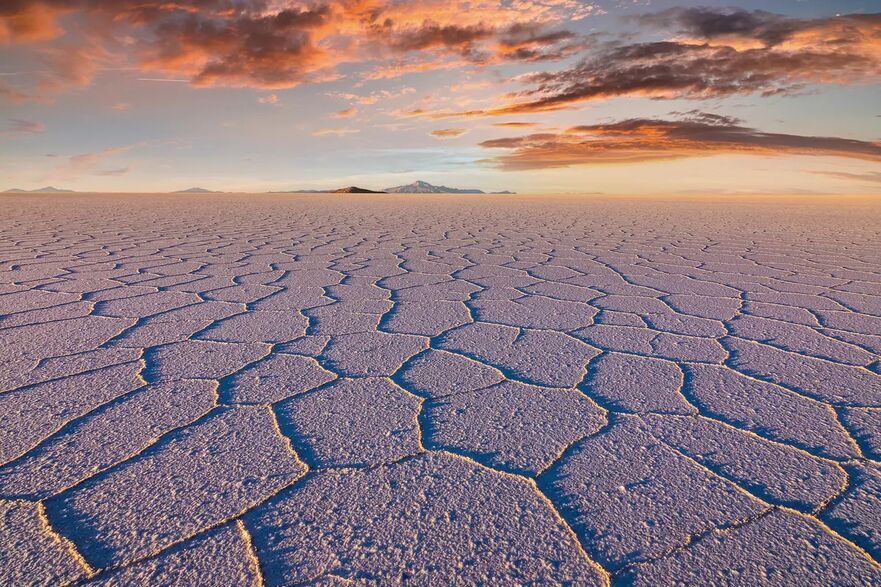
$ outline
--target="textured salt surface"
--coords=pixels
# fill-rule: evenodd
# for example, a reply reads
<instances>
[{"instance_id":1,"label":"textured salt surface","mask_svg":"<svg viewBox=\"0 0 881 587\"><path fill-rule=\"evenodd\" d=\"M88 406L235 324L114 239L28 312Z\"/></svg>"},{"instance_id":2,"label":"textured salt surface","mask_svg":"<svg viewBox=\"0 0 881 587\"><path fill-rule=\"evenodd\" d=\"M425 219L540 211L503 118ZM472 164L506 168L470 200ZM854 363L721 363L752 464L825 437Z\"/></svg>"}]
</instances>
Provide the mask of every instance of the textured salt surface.
<instances>
[{"instance_id":1,"label":"textured salt surface","mask_svg":"<svg viewBox=\"0 0 881 587\"><path fill-rule=\"evenodd\" d=\"M869 585L881 581L881 201L868 199L640 199L424 196L121 196L72 194L0 196L0 541L0 584L533 584Z\"/></svg>"}]
</instances>

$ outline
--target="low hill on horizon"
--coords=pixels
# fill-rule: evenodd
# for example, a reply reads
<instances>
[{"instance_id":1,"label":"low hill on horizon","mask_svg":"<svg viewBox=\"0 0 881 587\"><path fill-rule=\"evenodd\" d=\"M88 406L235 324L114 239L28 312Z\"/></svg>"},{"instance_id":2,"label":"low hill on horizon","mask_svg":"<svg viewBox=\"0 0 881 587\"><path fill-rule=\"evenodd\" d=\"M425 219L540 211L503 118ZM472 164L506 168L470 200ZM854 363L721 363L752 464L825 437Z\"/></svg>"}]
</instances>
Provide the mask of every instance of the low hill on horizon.
<instances>
[{"instance_id":1,"label":"low hill on horizon","mask_svg":"<svg viewBox=\"0 0 881 587\"><path fill-rule=\"evenodd\" d=\"M171 192L171 193L184 194L188 193L197 194L208 194L225 193L221 191L211 190L199 187L193 187L184 190L180 190Z\"/></svg>"},{"instance_id":2,"label":"low hill on horizon","mask_svg":"<svg viewBox=\"0 0 881 587\"><path fill-rule=\"evenodd\" d=\"M3 193L75 193L75 190L57 188L53 186L47 186L32 190L27 190L16 188L8 189Z\"/></svg>"}]
</instances>

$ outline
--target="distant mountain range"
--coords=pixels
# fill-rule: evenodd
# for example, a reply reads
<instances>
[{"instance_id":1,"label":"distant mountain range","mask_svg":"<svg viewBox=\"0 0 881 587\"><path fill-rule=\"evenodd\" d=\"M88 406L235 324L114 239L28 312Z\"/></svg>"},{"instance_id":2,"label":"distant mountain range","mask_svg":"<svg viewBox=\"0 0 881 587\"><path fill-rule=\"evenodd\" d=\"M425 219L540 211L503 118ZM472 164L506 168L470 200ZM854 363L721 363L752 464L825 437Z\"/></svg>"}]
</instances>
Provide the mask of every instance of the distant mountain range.
<instances>
[{"instance_id":1,"label":"distant mountain range","mask_svg":"<svg viewBox=\"0 0 881 587\"><path fill-rule=\"evenodd\" d=\"M175 191L171 193L175 193L186 194L184 193L199 194L224 193L220 191L210 190L204 188L198 187L194 187L183 190Z\"/></svg>"},{"instance_id":2,"label":"distant mountain range","mask_svg":"<svg viewBox=\"0 0 881 587\"><path fill-rule=\"evenodd\" d=\"M416 181L410 184L387 188L383 191L390 193L434 194L487 194L483 190L475 189L467 189L453 188L445 186L436 186L424 181ZM488 192L494 194L512 194L515 192L505 191L500 192Z\"/></svg>"},{"instance_id":3,"label":"distant mountain range","mask_svg":"<svg viewBox=\"0 0 881 587\"><path fill-rule=\"evenodd\" d=\"M396 193L419 194L484 194L488 193L478 189L465 189L453 188L445 186L436 186L424 181L416 181L416 182L406 185L387 188L381 191L375 191L354 186L344 188L336 189L317 190L313 189L305 190L285 190L270 192L271 193ZM488 192L494 194L512 194L515 192L505 191L500 192Z\"/></svg>"},{"instance_id":4,"label":"distant mountain range","mask_svg":"<svg viewBox=\"0 0 881 587\"><path fill-rule=\"evenodd\" d=\"M515 192L506 191L496 192L487 192L477 189L462 189L443 186L436 186L424 181L417 181L411 184L387 188L381 192L355 186L351 186L337 189L319 190L285 190L269 192L270 193L354 193L360 194L383 193L430 194L514 194ZM74 190L56 188L52 186L47 186L42 188L33 190L13 189L6 190L6 193L73 193ZM196 187L170 192L176 194L217 194L225 192Z\"/></svg>"},{"instance_id":5,"label":"distant mountain range","mask_svg":"<svg viewBox=\"0 0 881 587\"><path fill-rule=\"evenodd\" d=\"M42 188L31 190L25 190L16 188L5 190L5 193L74 193L74 190L56 188L52 186L47 186Z\"/></svg>"},{"instance_id":6,"label":"distant mountain range","mask_svg":"<svg viewBox=\"0 0 881 587\"><path fill-rule=\"evenodd\" d=\"M367 194L372 193L385 193L355 186L350 186L333 190L291 190L273 191L268 193L312 193L316 194L327 193L363 193Z\"/></svg>"}]
</instances>

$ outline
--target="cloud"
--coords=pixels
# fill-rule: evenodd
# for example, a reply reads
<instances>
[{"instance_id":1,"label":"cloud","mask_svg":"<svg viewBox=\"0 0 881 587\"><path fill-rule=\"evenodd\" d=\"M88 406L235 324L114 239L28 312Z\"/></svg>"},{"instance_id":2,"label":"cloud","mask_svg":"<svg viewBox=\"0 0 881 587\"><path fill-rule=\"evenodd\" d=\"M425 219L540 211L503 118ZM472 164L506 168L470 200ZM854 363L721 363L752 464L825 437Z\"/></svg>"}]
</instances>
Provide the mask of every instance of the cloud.
<instances>
[{"instance_id":1,"label":"cloud","mask_svg":"<svg viewBox=\"0 0 881 587\"><path fill-rule=\"evenodd\" d=\"M749 11L737 8L722 9L703 7L680 7L653 14L639 16L631 19L643 25L675 30L680 37L717 44L725 44L736 47L758 47L790 49L801 49L818 46L819 42L829 42L836 49L874 50L876 57L881 37L881 13L867 14L839 14L831 18L799 19L760 10Z\"/></svg>"},{"instance_id":2,"label":"cloud","mask_svg":"<svg viewBox=\"0 0 881 587\"><path fill-rule=\"evenodd\" d=\"M0 5L0 43L32 47L36 54L45 56L54 73L46 77L58 84L81 85L89 82L99 67L134 64L144 73L167 75L142 77L149 80L184 79L197 86L224 86L275 89L334 79L342 75L337 69L342 64L368 64L376 67L373 76L389 77L411 71L426 71L447 66L450 61L467 64L554 59L574 51L575 35L559 28L559 24L598 12L589 2L567 0L481 1L452 11L449 0L317 0L302 2L291 0L194 0L186 2L159 0L7 0ZM58 19L73 14L76 20L76 35L68 34Z\"/></svg>"},{"instance_id":3,"label":"cloud","mask_svg":"<svg viewBox=\"0 0 881 587\"><path fill-rule=\"evenodd\" d=\"M0 8L0 45L18 43L31 43L49 40L61 34L62 30L56 19L64 12L63 3L56 3L52 6L39 2L34 2L26 0L7 0Z\"/></svg>"},{"instance_id":4,"label":"cloud","mask_svg":"<svg viewBox=\"0 0 881 587\"><path fill-rule=\"evenodd\" d=\"M406 74L512 63L538 63L582 56L573 66L519 77L526 89L511 95L499 106L443 114L453 116L505 115L570 108L586 101L625 96L702 99L744 94L775 95L797 93L812 84L855 84L881 81L881 14L856 14L814 19L798 19L758 10L703 8L676 8L630 19L641 28L643 42L632 42L633 36L579 35L564 27L571 21L601 12L594 3L581 0L483 0L452 9L448 0L195 0L184 2L161 0L8 0L0 5L0 43L21 45L48 65L37 86L43 92L90 84L102 67L137 67L143 80L189 83L196 86L247 87L270 90L357 76L363 81L395 78ZM0 86L0 94L15 100L26 99L26 93ZM59 26L61 17L75 19L76 27ZM364 95L365 105L381 98Z\"/></svg>"},{"instance_id":5,"label":"cloud","mask_svg":"<svg viewBox=\"0 0 881 587\"><path fill-rule=\"evenodd\" d=\"M537 133L525 136L484 141L480 146L507 151L490 160L504 169L512 170L567 167L581 165L634 163L733 154L762 155L802 155L842 157L881 162L881 143L833 137L818 137L764 132L744 126L736 119L713 114L689 112L680 120L632 119L604 124L577 126L560 133Z\"/></svg>"},{"instance_id":6,"label":"cloud","mask_svg":"<svg viewBox=\"0 0 881 587\"><path fill-rule=\"evenodd\" d=\"M705 7L676 7L658 13L638 16L631 19L636 22L653 27L675 29L678 33L701 39L714 40L720 39L731 40L752 39L757 40L768 46L780 44L801 30L812 26L812 21L804 21L761 10L750 11L741 9L720 9Z\"/></svg>"},{"instance_id":7,"label":"cloud","mask_svg":"<svg viewBox=\"0 0 881 587\"><path fill-rule=\"evenodd\" d=\"M469 129L461 128L447 128L445 129L438 129L430 132L430 135L436 138L441 139L448 139L457 137L467 133Z\"/></svg>"},{"instance_id":8,"label":"cloud","mask_svg":"<svg viewBox=\"0 0 881 587\"><path fill-rule=\"evenodd\" d=\"M161 40L157 51L144 60L144 68L172 74L182 74L191 77L193 84L199 86L251 86L270 89L289 87L302 82L326 65L323 52L312 40L312 31L319 29L330 15L328 6L320 6L314 9L287 9L271 14L232 10L230 17L200 12L159 19L153 25L156 36Z\"/></svg>"},{"instance_id":9,"label":"cloud","mask_svg":"<svg viewBox=\"0 0 881 587\"><path fill-rule=\"evenodd\" d=\"M822 175L839 179L868 183L881 183L881 172L853 173L824 171L826 172L813 172L819 175Z\"/></svg>"},{"instance_id":10,"label":"cloud","mask_svg":"<svg viewBox=\"0 0 881 587\"><path fill-rule=\"evenodd\" d=\"M71 167L80 170L91 169L104 159L111 156L125 152L133 148L133 146L124 146L120 147L113 147L94 152L87 152L72 156L68 160Z\"/></svg>"},{"instance_id":11,"label":"cloud","mask_svg":"<svg viewBox=\"0 0 881 587\"><path fill-rule=\"evenodd\" d=\"M533 23L516 23L502 33L499 39L500 48L497 59L504 61L534 62L559 60L570 56L586 48L586 44L578 39L577 35L567 30L548 31L546 27Z\"/></svg>"},{"instance_id":12,"label":"cloud","mask_svg":"<svg viewBox=\"0 0 881 587\"><path fill-rule=\"evenodd\" d=\"M96 175L103 176L120 176L128 174L131 170L131 166L127 166L122 168L99 171Z\"/></svg>"},{"instance_id":13,"label":"cloud","mask_svg":"<svg viewBox=\"0 0 881 587\"><path fill-rule=\"evenodd\" d=\"M264 96L257 99L258 104L271 105L277 105L281 102L279 98L276 94L269 94L271 95Z\"/></svg>"},{"instance_id":14,"label":"cloud","mask_svg":"<svg viewBox=\"0 0 881 587\"><path fill-rule=\"evenodd\" d=\"M344 92L336 93L328 93L329 96L337 97L346 100L356 102L362 105L371 105L375 104L381 99L377 94L364 95L360 95Z\"/></svg>"},{"instance_id":15,"label":"cloud","mask_svg":"<svg viewBox=\"0 0 881 587\"><path fill-rule=\"evenodd\" d=\"M495 123L492 125L498 127L521 128L538 126L537 122L524 122L512 121L510 122Z\"/></svg>"},{"instance_id":16,"label":"cloud","mask_svg":"<svg viewBox=\"0 0 881 587\"><path fill-rule=\"evenodd\" d=\"M358 114L358 109L355 107L351 107L346 109L339 111L333 114L333 118L342 119L351 118Z\"/></svg>"},{"instance_id":17,"label":"cloud","mask_svg":"<svg viewBox=\"0 0 881 587\"><path fill-rule=\"evenodd\" d=\"M331 92L326 95L357 103L363 106L367 106L376 104L381 101L385 101L397 99L417 92L415 88L405 86L396 91L384 90L375 91L366 95L361 95L349 92Z\"/></svg>"},{"instance_id":18,"label":"cloud","mask_svg":"<svg viewBox=\"0 0 881 587\"><path fill-rule=\"evenodd\" d=\"M750 94L766 96L798 93L811 84L856 84L881 82L881 14L848 15L824 19L798 20L762 11L727 11L700 7L696 9L676 9L636 19L643 25L668 26L687 37L634 43L605 43L588 52L588 56L573 66L562 70L529 74L518 78L532 88L510 95L510 103L494 108L437 114L447 116L478 116L501 115L558 110L589 101L623 96L646 97L657 99L703 99Z\"/></svg>"},{"instance_id":19,"label":"cloud","mask_svg":"<svg viewBox=\"0 0 881 587\"><path fill-rule=\"evenodd\" d=\"M495 84L490 80L485 79L481 80L450 85L449 90L450 92L455 93L466 91L483 89L491 87Z\"/></svg>"},{"instance_id":20,"label":"cloud","mask_svg":"<svg viewBox=\"0 0 881 587\"><path fill-rule=\"evenodd\" d=\"M88 44L83 46L67 45L42 49L40 53L42 59L48 67L51 74L44 75L40 83L41 90L54 90L69 87L84 87L90 84L98 70L100 64L108 62L110 56L104 48L94 44Z\"/></svg>"},{"instance_id":21,"label":"cloud","mask_svg":"<svg viewBox=\"0 0 881 587\"><path fill-rule=\"evenodd\" d=\"M45 132L45 124L18 119L10 119L10 123L8 127L0 132L0 135L33 134L39 134Z\"/></svg>"},{"instance_id":22,"label":"cloud","mask_svg":"<svg viewBox=\"0 0 881 587\"><path fill-rule=\"evenodd\" d=\"M360 129L350 128L323 128L312 132L312 136L316 136L316 137L332 135L335 136L344 136L352 134L356 134L360 132Z\"/></svg>"},{"instance_id":23,"label":"cloud","mask_svg":"<svg viewBox=\"0 0 881 587\"><path fill-rule=\"evenodd\" d=\"M130 110L133 106L129 103L125 102L118 102L114 104L113 103L112 109L119 111L126 111Z\"/></svg>"},{"instance_id":24,"label":"cloud","mask_svg":"<svg viewBox=\"0 0 881 587\"><path fill-rule=\"evenodd\" d=\"M464 54L470 54L474 49L475 43L490 38L495 34L495 30L492 26L483 23L472 25L461 26L456 24L441 24L425 20L419 27L404 29L397 29L392 21L386 20L381 24L370 30L372 34L384 37L383 44L393 51L404 53L438 47L455 50Z\"/></svg>"},{"instance_id":25,"label":"cloud","mask_svg":"<svg viewBox=\"0 0 881 587\"><path fill-rule=\"evenodd\" d=\"M32 98L32 96L0 81L0 96L14 102L23 102Z\"/></svg>"},{"instance_id":26,"label":"cloud","mask_svg":"<svg viewBox=\"0 0 881 587\"><path fill-rule=\"evenodd\" d=\"M84 174L107 175L119 175L128 171L128 166L123 172L119 169L111 169L107 171L97 171L98 166L115 156L128 152L144 145L144 143L133 144L106 148L101 150L82 153L64 158L49 177L56 178L67 178L76 177ZM46 157L55 158L61 158L57 155L51 154Z\"/></svg>"}]
</instances>

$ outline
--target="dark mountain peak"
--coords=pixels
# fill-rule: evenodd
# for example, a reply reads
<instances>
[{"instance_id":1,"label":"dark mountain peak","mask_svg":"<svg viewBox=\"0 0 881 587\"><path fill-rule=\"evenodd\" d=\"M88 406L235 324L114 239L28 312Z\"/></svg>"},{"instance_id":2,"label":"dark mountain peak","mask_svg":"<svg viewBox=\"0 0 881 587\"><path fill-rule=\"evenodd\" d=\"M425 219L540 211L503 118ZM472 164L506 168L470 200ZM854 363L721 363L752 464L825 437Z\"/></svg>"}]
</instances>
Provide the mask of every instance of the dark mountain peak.
<instances>
[{"instance_id":1,"label":"dark mountain peak","mask_svg":"<svg viewBox=\"0 0 881 587\"><path fill-rule=\"evenodd\" d=\"M376 191L363 188L355 186L350 186L335 190L331 193L383 193L385 192Z\"/></svg>"}]
</instances>

